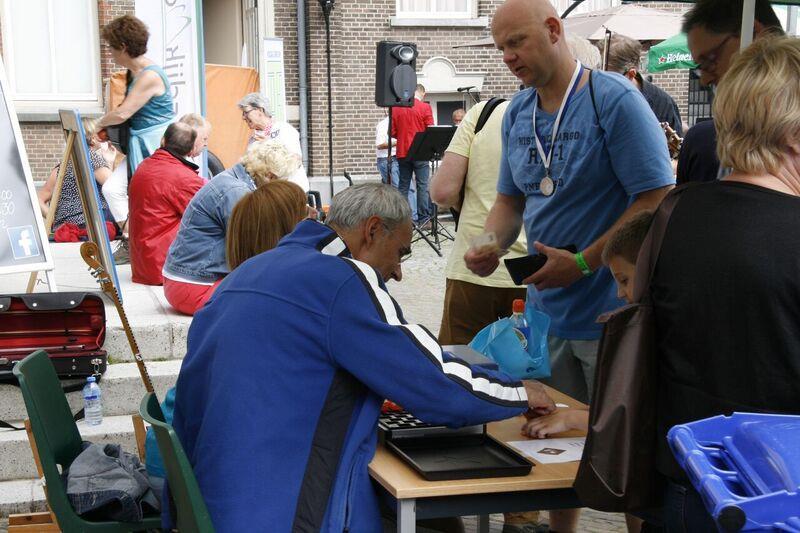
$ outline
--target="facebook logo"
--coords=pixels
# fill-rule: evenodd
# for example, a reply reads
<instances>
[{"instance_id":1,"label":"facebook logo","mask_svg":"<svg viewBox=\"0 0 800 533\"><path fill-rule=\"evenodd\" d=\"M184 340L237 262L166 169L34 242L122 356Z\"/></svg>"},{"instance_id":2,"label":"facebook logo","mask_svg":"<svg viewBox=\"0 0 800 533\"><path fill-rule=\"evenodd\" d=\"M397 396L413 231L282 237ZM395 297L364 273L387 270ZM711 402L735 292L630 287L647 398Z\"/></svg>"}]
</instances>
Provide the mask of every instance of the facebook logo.
<instances>
[{"instance_id":1,"label":"facebook logo","mask_svg":"<svg viewBox=\"0 0 800 533\"><path fill-rule=\"evenodd\" d=\"M6 228L15 260L19 260L39 256L40 252L35 238L36 234L34 230L33 226L22 226L16 227Z\"/></svg>"}]
</instances>

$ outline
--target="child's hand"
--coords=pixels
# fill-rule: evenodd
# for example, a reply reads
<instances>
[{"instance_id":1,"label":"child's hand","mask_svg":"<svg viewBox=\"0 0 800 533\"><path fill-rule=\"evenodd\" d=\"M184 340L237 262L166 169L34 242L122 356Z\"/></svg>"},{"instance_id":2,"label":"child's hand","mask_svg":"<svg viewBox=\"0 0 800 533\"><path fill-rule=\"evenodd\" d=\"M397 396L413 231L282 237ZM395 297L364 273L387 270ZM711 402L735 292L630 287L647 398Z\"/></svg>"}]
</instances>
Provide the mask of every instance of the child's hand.
<instances>
[{"instance_id":1,"label":"child's hand","mask_svg":"<svg viewBox=\"0 0 800 533\"><path fill-rule=\"evenodd\" d=\"M523 435L533 438L545 438L555 434L564 432L575 429L587 429L589 412L585 410L573 409L561 409L552 414L532 419L524 424L521 431Z\"/></svg>"}]
</instances>

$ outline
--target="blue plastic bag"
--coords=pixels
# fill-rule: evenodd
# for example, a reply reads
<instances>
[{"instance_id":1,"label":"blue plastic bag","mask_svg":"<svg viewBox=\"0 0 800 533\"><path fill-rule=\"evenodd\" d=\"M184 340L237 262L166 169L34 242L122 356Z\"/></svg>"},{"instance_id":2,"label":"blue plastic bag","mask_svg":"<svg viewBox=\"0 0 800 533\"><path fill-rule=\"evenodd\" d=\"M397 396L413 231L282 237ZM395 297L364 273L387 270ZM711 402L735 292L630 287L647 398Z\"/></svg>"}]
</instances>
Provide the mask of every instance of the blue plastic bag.
<instances>
[{"instance_id":1,"label":"blue plastic bag","mask_svg":"<svg viewBox=\"0 0 800 533\"><path fill-rule=\"evenodd\" d=\"M510 318L503 318L483 328L473 339L470 343L470 347L495 361L503 372L514 378L519 379L545 378L550 376L550 366L547 336L551 320L549 316L525 304L525 317L530 329L530 334L527 340L527 350L523 348L517 333L514 329Z\"/></svg>"}]
</instances>

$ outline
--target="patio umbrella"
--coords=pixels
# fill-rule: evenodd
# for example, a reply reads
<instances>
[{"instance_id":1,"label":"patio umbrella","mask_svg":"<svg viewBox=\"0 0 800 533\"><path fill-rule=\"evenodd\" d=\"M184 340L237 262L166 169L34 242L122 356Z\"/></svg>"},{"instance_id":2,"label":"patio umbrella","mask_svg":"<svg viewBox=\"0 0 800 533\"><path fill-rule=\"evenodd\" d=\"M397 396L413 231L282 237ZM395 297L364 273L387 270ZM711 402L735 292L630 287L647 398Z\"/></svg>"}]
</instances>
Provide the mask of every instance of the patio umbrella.
<instances>
[{"instance_id":1,"label":"patio umbrella","mask_svg":"<svg viewBox=\"0 0 800 533\"><path fill-rule=\"evenodd\" d=\"M692 60L691 54L688 48L686 34L680 33L651 47L648 53L648 72L661 72L672 69L696 68L697 66Z\"/></svg>"},{"instance_id":2,"label":"patio umbrella","mask_svg":"<svg viewBox=\"0 0 800 533\"><path fill-rule=\"evenodd\" d=\"M625 4L613 8L572 15L563 20L566 31L593 41L604 39L606 28L614 33L621 34L640 41L667 39L681 30L681 14Z\"/></svg>"},{"instance_id":3,"label":"patio umbrella","mask_svg":"<svg viewBox=\"0 0 800 533\"><path fill-rule=\"evenodd\" d=\"M594 41L604 40L606 28L612 32L621 34L642 41L653 40L657 41L666 39L680 31L681 25L681 14L641 7L636 5L621 5L613 8L578 14L573 14L562 20L567 32ZM494 46L493 38L489 36L484 38L458 45L452 48L481 47L490 47Z\"/></svg>"}]
</instances>

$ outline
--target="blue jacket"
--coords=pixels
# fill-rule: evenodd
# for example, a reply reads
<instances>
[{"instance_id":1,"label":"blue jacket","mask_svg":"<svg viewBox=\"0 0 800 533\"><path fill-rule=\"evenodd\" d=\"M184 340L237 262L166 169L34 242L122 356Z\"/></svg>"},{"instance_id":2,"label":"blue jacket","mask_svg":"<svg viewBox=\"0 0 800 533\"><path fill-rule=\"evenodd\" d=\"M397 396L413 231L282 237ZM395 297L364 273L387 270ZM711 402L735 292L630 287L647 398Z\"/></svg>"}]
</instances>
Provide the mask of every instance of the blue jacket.
<instances>
[{"instance_id":1,"label":"blue jacket","mask_svg":"<svg viewBox=\"0 0 800 533\"><path fill-rule=\"evenodd\" d=\"M244 196L255 189L255 183L240 163L214 177L197 192L184 212L177 235L169 249L163 270L165 274L197 282L214 282L226 275L229 271L226 259L225 242L228 220L236 203Z\"/></svg>"},{"instance_id":2,"label":"blue jacket","mask_svg":"<svg viewBox=\"0 0 800 533\"><path fill-rule=\"evenodd\" d=\"M250 259L225 278L205 307L195 315L188 337L188 350L177 383L174 425L193 468L217 531L249 531L356 532L381 531L378 503L367 469L376 449L377 422L384 397L400 404L423 420L455 427L517 416L528 407L524 386L501 373L471 366L443 352L433 336L421 326L406 323L398 305L390 296L375 269L351 258L343 242L330 228L313 221L304 221L274 249Z\"/></svg>"}]
</instances>

